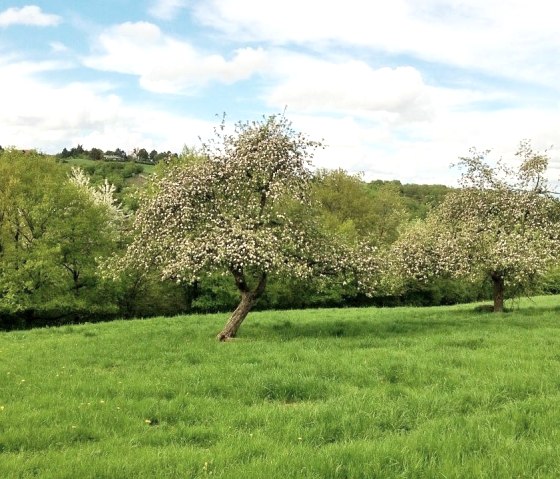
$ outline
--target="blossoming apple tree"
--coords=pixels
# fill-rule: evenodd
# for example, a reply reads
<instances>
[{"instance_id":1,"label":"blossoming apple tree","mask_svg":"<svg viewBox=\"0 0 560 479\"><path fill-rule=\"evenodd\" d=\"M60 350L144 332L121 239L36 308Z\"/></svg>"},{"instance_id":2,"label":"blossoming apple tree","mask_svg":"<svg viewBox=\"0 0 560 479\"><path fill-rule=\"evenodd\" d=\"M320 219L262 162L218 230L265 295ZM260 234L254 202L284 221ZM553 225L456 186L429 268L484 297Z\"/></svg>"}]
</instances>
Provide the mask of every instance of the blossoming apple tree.
<instances>
[{"instance_id":1,"label":"blossoming apple tree","mask_svg":"<svg viewBox=\"0 0 560 479\"><path fill-rule=\"evenodd\" d=\"M223 341L234 337L240 325L264 291L269 277L275 275L305 278L315 275L336 275L344 281L354 279L365 289L371 290L375 285L377 266L372 249L351 250L321 228L312 214L307 214L312 175L309 161L320 144L295 131L285 116L271 116L260 121L237 124L234 132L228 133L223 125L216 129L214 139L203 146L198 160L171 165L155 181L152 195L146 198L135 219L135 235L120 266L142 268L159 268L163 277L188 282L196 281L201 275L214 272L231 275L240 294L240 302L217 338Z\"/></svg>"},{"instance_id":2,"label":"blossoming apple tree","mask_svg":"<svg viewBox=\"0 0 560 479\"><path fill-rule=\"evenodd\" d=\"M460 188L448 194L440 206L429 215L425 222L417 223L408 228L394 245L393 251L401 267L401 274L425 281L431 276L444 275L479 280L484 277L491 280L493 287L494 312L502 312L506 289L512 292L523 292L557 260L560 252L559 235L559 202L548 189L546 175L549 159L547 154L534 151L528 141L522 141L517 152L517 167L508 166L501 160L494 165L489 162L488 151L480 152L473 149L470 156L461 158L458 165L462 170Z\"/></svg>"}]
</instances>

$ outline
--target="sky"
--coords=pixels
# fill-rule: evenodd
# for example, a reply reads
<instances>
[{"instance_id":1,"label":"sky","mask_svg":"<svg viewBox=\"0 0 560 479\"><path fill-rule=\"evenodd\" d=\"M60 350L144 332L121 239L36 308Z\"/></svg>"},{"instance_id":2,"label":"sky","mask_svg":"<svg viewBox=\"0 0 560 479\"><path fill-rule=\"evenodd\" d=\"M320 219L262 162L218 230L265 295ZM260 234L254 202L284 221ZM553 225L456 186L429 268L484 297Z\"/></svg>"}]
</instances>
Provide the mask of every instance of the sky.
<instances>
[{"instance_id":1,"label":"sky","mask_svg":"<svg viewBox=\"0 0 560 479\"><path fill-rule=\"evenodd\" d=\"M79 145L107 150L141 148L180 152L184 146L195 147L210 136L225 113L228 124L284 112L297 129L326 144L313 158L314 166L361 172L366 180L399 180L405 183L455 183L459 170L450 166L473 147L492 150L493 157L513 162L519 141L529 138L537 150L549 149L552 178L560 178L560 81L560 39L556 3L551 0L164 0L26 1L0 0L0 145L53 153Z\"/></svg>"}]
</instances>

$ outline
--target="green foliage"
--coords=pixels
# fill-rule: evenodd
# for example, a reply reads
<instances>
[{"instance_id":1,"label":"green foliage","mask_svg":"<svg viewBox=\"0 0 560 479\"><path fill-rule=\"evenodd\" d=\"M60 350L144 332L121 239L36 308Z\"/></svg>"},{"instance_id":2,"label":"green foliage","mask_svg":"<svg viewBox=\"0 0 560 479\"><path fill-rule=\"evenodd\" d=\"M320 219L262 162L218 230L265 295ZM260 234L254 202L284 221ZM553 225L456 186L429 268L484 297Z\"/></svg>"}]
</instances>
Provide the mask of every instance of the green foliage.
<instances>
[{"instance_id":1,"label":"green foliage","mask_svg":"<svg viewBox=\"0 0 560 479\"><path fill-rule=\"evenodd\" d=\"M539 282L536 290L541 294L560 294L560 265L556 265L545 273Z\"/></svg>"},{"instance_id":2,"label":"green foliage","mask_svg":"<svg viewBox=\"0 0 560 479\"><path fill-rule=\"evenodd\" d=\"M364 182L359 175L350 175L342 169L336 170L320 170L315 174L314 189L314 197L320 206L320 213L326 229L336 232L344 237L351 243L365 240L378 246L387 245L393 242L398 235L398 229L408 218L405 200L401 193L398 185L393 182L382 183L373 188Z\"/></svg>"},{"instance_id":3,"label":"green foliage","mask_svg":"<svg viewBox=\"0 0 560 479\"><path fill-rule=\"evenodd\" d=\"M34 152L23 152L8 150L0 154L0 308L10 314L19 312L23 315L32 318L51 315L64 317L68 312L76 311L81 312L89 308L98 311L105 294L104 288L99 285L96 258L111 251L114 238L106 209L96 205L88 195L69 182L65 172L54 160ZM107 314L114 314L114 308L107 303Z\"/></svg>"},{"instance_id":4,"label":"green foliage","mask_svg":"<svg viewBox=\"0 0 560 479\"><path fill-rule=\"evenodd\" d=\"M2 273L2 323L4 327L50 324L99 318L106 312L106 318L113 317L117 311L124 317L180 314L186 311L210 312L231 310L235 305L238 293L231 280L218 274L199 278L195 286L189 282L162 281L159 272L150 268L139 278L130 269L115 282L101 280L96 272L97 259L119 251L129 240L123 229L119 238L106 236L105 214L84 205L65 185L70 166L79 165L89 176L93 185L103 185L106 179L120 188L117 199L127 212L136 211L145 200L138 192L155 195L154 183L146 180L153 170L157 176L174 175L184 169L199 168L205 160L202 151L184 148L180 155L150 151L149 158L156 156L162 161L155 165L141 165L128 161L92 161L91 153L77 147L61 152L57 166L46 156L7 150L5 154L21 157L9 169L4 163L1 180L5 210L16 211L18 203L23 205L34 226L33 247L15 248L9 233L10 215L3 213L0 269ZM411 218L423 217L435 209L452 189L438 185L402 185L399 181L365 183L359 175L351 175L342 170L318 170L311 177L312 197L302 205L296 201L282 201L274 212L290 218L297 225L312 220L322 236L337 236L349 248L365 242L383 249L392 244ZM371 305L387 306L448 304L476 300L490 295L488 282L479 274L475 283L443 276L427 282L392 280L376 284L377 292L369 299L359 291L355 282L343 274L328 271L322 278L297 279L283 273L268 276L266 289L255 309L285 309L326 306ZM511 283L507 285L509 294L538 292L553 293L560 291L560 282L553 270L536 283L530 277L532 290L520 289ZM533 166L542 170L544 157L537 155ZM415 263L423 273L431 270L416 258ZM36 165L19 163L25 158L36 158ZM396 281L407 287L399 292L392 287ZM65 215L55 216L52 211L66 211ZM91 238L101 243L92 249ZM524 168L523 174L526 179L531 168ZM45 225L47 235L36 225ZM441 231L430 226L432 234ZM37 178L45 179L40 185Z\"/></svg>"},{"instance_id":5,"label":"green foliage","mask_svg":"<svg viewBox=\"0 0 560 479\"><path fill-rule=\"evenodd\" d=\"M371 191L375 192L382 188L387 187L393 190L399 191L404 203L408 215L412 218L425 218L429 211L441 203L445 197L453 189L443 185L403 184L396 180L388 181L377 180L369 183L368 186Z\"/></svg>"},{"instance_id":6,"label":"green foliage","mask_svg":"<svg viewBox=\"0 0 560 479\"><path fill-rule=\"evenodd\" d=\"M103 160L103 157L104 155L102 150L97 148L92 148L89 153L89 156L91 160L98 161Z\"/></svg>"},{"instance_id":7,"label":"green foliage","mask_svg":"<svg viewBox=\"0 0 560 479\"><path fill-rule=\"evenodd\" d=\"M136 163L128 162L107 162L103 161L83 166L84 171L90 176L94 184L101 184L106 179L117 188L117 191L121 191L126 184L128 180L144 172L144 166Z\"/></svg>"},{"instance_id":8,"label":"green foliage","mask_svg":"<svg viewBox=\"0 0 560 479\"><path fill-rule=\"evenodd\" d=\"M0 477L83 478L191 478L214 477L229 479L455 477L506 479L514 477L557 477L560 472L558 429L560 402L558 395L560 334L557 317L558 297L521 303L520 308L494 320L474 311L473 305L449 308L418 308L319 310L256 313L237 341L224 345L213 341L213 332L224 321L225 315L195 316L72 326L0 334Z\"/></svg>"}]
</instances>

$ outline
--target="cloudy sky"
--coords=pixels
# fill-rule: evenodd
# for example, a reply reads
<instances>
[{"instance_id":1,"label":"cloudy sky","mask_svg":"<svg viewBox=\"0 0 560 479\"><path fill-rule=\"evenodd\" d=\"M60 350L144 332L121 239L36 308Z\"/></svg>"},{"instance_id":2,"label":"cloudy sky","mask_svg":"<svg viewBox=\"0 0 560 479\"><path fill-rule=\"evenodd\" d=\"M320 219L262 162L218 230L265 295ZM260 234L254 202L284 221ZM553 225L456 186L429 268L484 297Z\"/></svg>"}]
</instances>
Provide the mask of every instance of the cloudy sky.
<instances>
[{"instance_id":1,"label":"cloudy sky","mask_svg":"<svg viewBox=\"0 0 560 479\"><path fill-rule=\"evenodd\" d=\"M560 141L560 40L556 2L549 0L155 0L35 1L1 0L0 5L0 145L39 149L50 154L78 144L105 149L143 147L150 149L178 151L208 137L224 112L230 121L249 120L285 110L296 127L328 145L315 157L315 165L364 173L366 179L398 179L404 182L452 184L458 173L448 166L472 147L492 149L498 157L510 158L521 139L530 138L538 149L552 147L553 175L560 176L558 148Z\"/></svg>"}]
</instances>

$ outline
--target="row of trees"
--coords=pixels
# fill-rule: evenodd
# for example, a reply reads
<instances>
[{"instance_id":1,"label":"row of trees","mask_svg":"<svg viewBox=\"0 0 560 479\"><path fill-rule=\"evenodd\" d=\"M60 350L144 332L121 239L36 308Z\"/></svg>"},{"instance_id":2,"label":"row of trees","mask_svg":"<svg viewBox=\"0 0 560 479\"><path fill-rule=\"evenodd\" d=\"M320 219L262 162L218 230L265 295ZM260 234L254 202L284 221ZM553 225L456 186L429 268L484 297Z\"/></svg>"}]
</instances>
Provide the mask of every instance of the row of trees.
<instances>
[{"instance_id":1,"label":"row of trees","mask_svg":"<svg viewBox=\"0 0 560 479\"><path fill-rule=\"evenodd\" d=\"M489 165L487 154L474 151L457 165L463 169L461 188L453 190L443 187L424 188L392 182L365 183L359 175L311 169L310 159L320 144L293 130L284 116L273 116L258 122L239 124L233 134L217 128L215 137L198 152L188 151L158 167L157 174L139 192L126 213L115 205L113 187L103 180L92 186L91 177L39 154L7 150L0 157L0 316L30 324L129 315L174 314L192 309L213 310L232 306L238 296L240 302L219 337L222 341L233 337L252 307L297 307L326 304L395 304L401 301L453 302L478 299L488 293L485 285L493 284L495 309L502 310L504 295L527 291L557 260L558 204L544 182L548 157L532 150L529 143L521 143L517 169Z\"/></svg>"},{"instance_id":2,"label":"row of trees","mask_svg":"<svg viewBox=\"0 0 560 479\"><path fill-rule=\"evenodd\" d=\"M82 145L78 144L77 146L70 149L65 148L55 156L61 159L78 158L85 158L97 161L107 160L118 161L132 161L142 163L152 164L178 157L177 153L172 153L171 151L159 152L155 149L149 152L144 148L135 148L129 153L119 148L104 151L94 147L89 150L84 149Z\"/></svg>"},{"instance_id":3,"label":"row of trees","mask_svg":"<svg viewBox=\"0 0 560 479\"><path fill-rule=\"evenodd\" d=\"M284 117L273 116L261 122L239 124L234 134L225 134L223 129L217 130L214 141L204 146L201 157L187 165L179 165L157 179L153 196L146 198L134 221L135 236L122 260L121 268L158 269L167 277L194 284L203 275L214 272L232 275L242 300L218 337L222 341L234 337L241 323L265 289L269 277L276 276L300 279L335 277L344 284L352 284L366 295L373 295L385 288L394 288L408 278L426 281L433 277L455 276L475 280L487 276L493 284L494 311L502 312L506 284L523 291L557 261L560 250L560 204L548 191L545 178L548 162L548 156L533 151L528 142L523 142L518 150L519 166L515 169L500 163L494 168L486 160L487 152L471 151L471 156L460 159L459 167L463 169L460 188L450 193L428 217L407 227L396 237L405 212L398 205L379 202L373 207L353 200L352 211L344 214L350 221L346 224L329 224L328 213L345 208L344 201L331 201L333 197L318 198L327 211L327 221L318 221L311 205L312 175L308 164L314 150L322 145L294 131ZM383 223L375 224L375 209L385 207ZM329 191L337 191L337 175L332 175Z\"/></svg>"}]
</instances>

